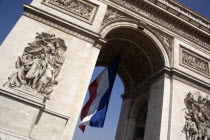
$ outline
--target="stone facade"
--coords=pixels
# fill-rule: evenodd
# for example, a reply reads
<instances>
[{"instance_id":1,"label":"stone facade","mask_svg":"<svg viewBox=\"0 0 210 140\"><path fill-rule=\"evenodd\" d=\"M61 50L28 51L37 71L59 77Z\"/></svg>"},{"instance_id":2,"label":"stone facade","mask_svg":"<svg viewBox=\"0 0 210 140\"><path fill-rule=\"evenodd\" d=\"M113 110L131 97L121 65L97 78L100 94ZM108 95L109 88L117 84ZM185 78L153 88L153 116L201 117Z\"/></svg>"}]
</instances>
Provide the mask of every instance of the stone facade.
<instances>
[{"instance_id":1,"label":"stone facade","mask_svg":"<svg viewBox=\"0 0 210 140\"><path fill-rule=\"evenodd\" d=\"M123 100L120 117L115 139L120 140L178 140L209 139L209 112L210 76L210 21L190 10L186 9L175 1L169 0L146 0L142 1L128 0L33 0L30 5L25 5L23 14L8 36L0 47L0 68L0 112L4 112L0 117L0 139L37 140L71 140L73 135L87 89L93 70L95 66L107 66L115 56L120 55L121 59L118 72L125 86L125 92L122 96Z\"/></svg>"}]
</instances>

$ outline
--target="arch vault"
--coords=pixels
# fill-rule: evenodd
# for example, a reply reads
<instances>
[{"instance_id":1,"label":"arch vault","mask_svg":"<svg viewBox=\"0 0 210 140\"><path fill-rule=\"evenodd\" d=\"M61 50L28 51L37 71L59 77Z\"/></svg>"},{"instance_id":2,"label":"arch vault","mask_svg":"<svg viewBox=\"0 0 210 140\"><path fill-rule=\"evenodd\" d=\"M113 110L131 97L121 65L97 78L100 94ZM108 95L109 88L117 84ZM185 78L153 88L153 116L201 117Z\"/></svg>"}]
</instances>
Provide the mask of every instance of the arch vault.
<instances>
[{"instance_id":1,"label":"arch vault","mask_svg":"<svg viewBox=\"0 0 210 140\"><path fill-rule=\"evenodd\" d=\"M118 70L118 74L121 78L123 82L125 88L125 92L122 96L123 100L123 103L119 122L116 137L115 139L119 140L140 139L144 139L144 133L149 133L145 130L149 125L150 121L154 121L153 115L149 117L153 120L144 120L137 119L143 114L147 116L147 111L145 113L145 109L151 112L152 108L148 108L150 103L150 106L154 106L156 104L149 102L149 94L152 99L152 95L151 90L154 85L158 83L158 84L162 83L160 87L158 87L159 93L155 93L162 95L169 93L164 93L165 83L165 79L161 72L166 68L170 67L170 57L163 43L157 38L155 33L151 32L149 28L144 25L131 22L124 20L111 23L101 29L101 35L107 42L101 49L95 66L107 66L116 56L120 56L120 61ZM157 109L161 116L162 114L163 108L161 107ZM135 100L145 95L147 97L141 100ZM159 124L160 120L156 120L157 125L162 125ZM137 111L134 116L135 109L131 109L136 107ZM163 104L163 102L159 100L158 104ZM158 134L154 137L160 137ZM141 121L142 125L138 125Z\"/></svg>"}]
</instances>

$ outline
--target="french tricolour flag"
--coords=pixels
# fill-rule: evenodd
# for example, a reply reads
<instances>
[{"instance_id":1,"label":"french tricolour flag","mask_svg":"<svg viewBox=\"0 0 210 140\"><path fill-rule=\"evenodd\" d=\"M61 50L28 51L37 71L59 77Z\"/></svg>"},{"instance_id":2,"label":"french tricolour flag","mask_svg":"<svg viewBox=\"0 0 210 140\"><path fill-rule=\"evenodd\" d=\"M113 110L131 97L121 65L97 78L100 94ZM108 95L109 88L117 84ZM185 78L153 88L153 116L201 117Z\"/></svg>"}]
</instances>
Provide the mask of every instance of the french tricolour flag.
<instances>
[{"instance_id":1,"label":"french tricolour flag","mask_svg":"<svg viewBox=\"0 0 210 140\"><path fill-rule=\"evenodd\" d=\"M117 70L119 61L119 57L117 57L109 64L108 68L104 69L95 80L91 83L89 87L89 91L90 97L86 104L82 110L81 114L81 118L80 129L84 132L86 124L87 125L89 125L93 127L103 127L105 119L111 93L114 82L116 75Z\"/></svg>"}]
</instances>

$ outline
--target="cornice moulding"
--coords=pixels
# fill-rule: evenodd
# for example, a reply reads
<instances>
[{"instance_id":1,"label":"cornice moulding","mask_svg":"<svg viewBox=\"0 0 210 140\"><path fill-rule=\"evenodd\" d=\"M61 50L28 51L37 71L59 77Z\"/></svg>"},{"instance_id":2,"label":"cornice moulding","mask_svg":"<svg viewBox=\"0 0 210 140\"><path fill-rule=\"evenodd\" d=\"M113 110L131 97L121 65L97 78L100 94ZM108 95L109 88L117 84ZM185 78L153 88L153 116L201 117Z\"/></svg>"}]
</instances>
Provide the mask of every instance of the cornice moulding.
<instances>
[{"instance_id":1,"label":"cornice moulding","mask_svg":"<svg viewBox=\"0 0 210 140\"><path fill-rule=\"evenodd\" d=\"M210 90L210 84L195 77L193 77L193 76L183 72L175 68L171 68L165 67L159 70L159 71L155 73L147 79L141 84L137 87L132 90L132 91L128 91L121 95L122 98L126 99L129 94L129 93L133 93L131 92L134 91L149 84L149 85L153 83L150 82L155 82L153 81L160 79L161 77L165 77L171 79L177 80L181 82L196 88L205 92L210 93L209 88Z\"/></svg>"},{"instance_id":2,"label":"cornice moulding","mask_svg":"<svg viewBox=\"0 0 210 140\"><path fill-rule=\"evenodd\" d=\"M32 96L26 93L22 92L18 92L17 89L15 92L15 90L3 87L1 88L0 89L0 94L4 95L5 96L13 98L17 100L20 100L26 103L36 106L40 108L44 108L45 107L44 103L44 99L43 98L39 98L34 96Z\"/></svg>"},{"instance_id":3,"label":"cornice moulding","mask_svg":"<svg viewBox=\"0 0 210 140\"><path fill-rule=\"evenodd\" d=\"M24 4L24 11L23 15L50 26L62 31L79 38L93 44L94 43L96 42L100 44L104 44L106 41L103 39L102 39L100 35L92 31L86 29L82 27L65 20L61 18L44 11L35 7L30 5Z\"/></svg>"},{"instance_id":4,"label":"cornice moulding","mask_svg":"<svg viewBox=\"0 0 210 140\"><path fill-rule=\"evenodd\" d=\"M61 12L74 17L79 19L92 25L92 23L94 19L96 13L99 6L89 1L79 0L75 1L61 2L63 1L53 0L45 0L41 3L43 4L50 7L55 9Z\"/></svg>"},{"instance_id":5,"label":"cornice moulding","mask_svg":"<svg viewBox=\"0 0 210 140\"><path fill-rule=\"evenodd\" d=\"M150 24L155 27L158 26L154 24L157 24L163 28L170 30L169 32L174 32L171 34L176 34L181 36L202 47L205 49L210 50L210 38L209 34L197 28L190 25L181 19L177 19L174 15L170 15L167 11L163 13L163 11L157 9L157 7L153 4L154 5L149 4L150 5L148 8L148 4L142 4L141 7L139 7L135 5L131 5L125 3L119 3L123 1L121 0L103 0L104 3L116 10L123 12L129 17L133 18L133 19L138 21L142 19L146 19L148 22L148 24ZM143 3L140 0L139 3ZM162 13L158 14L158 11ZM132 9L130 8L133 7Z\"/></svg>"},{"instance_id":6,"label":"cornice moulding","mask_svg":"<svg viewBox=\"0 0 210 140\"><path fill-rule=\"evenodd\" d=\"M193 17L179 11L175 10L170 7L166 6L160 6L163 4L159 2L155 2L151 0L149 0L148 3L157 8L163 12L164 12L175 18L179 19L180 20L186 24L190 25L190 26L199 31L208 35L210 34L210 25L209 23L205 23L200 20L201 19L191 18Z\"/></svg>"},{"instance_id":7,"label":"cornice moulding","mask_svg":"<svg viewBox=\"0 0 210 140\"><path fill-rule=\"evenodd\" d=\"M195 16L199 16L199 18L201 18L207 22L208 22L209 26L210 29L210 20L207 18L192 10L188 7L182 4L175 0L170 0L168 1L186 10L192 14L197 15Z\"/></svg>"}]
</instances>

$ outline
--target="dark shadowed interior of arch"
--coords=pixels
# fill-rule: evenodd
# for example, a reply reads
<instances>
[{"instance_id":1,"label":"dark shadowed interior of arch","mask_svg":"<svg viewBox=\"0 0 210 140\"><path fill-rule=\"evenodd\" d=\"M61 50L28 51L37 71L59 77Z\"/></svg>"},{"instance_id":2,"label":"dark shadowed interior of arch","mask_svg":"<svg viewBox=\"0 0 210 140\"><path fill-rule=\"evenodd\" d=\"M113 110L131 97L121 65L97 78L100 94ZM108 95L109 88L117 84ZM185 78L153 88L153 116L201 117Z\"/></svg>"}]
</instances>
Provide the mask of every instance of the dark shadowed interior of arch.
<instances>
[{"instance_id":1,"label":"dark shadowed interior of arch","mask_svg":"<svg viewBox=\"0 0 210 140\"><path fill-rule=\"evenodd\" d=\"M118 74L121 78L125 87L125 91L129 91L129 90L134 88L141 84L144 80L148 78L154 73L158 70L164 65L163 63L161 54L158 48L154 42L140 30L136 31L132 29L124 28L121 28L113 30L106 35L107 42L105 46L103 46L100 52L98 60L96 65L99 66L107 66L116 56L120 56L120 62L118 72Z\"/></svg>"},{"instance_id":2,"label":"dark shadowed interior of arch","mask_svg":"<svg viewBox=\"0 0 210 140\"><path fill-rule=\"evenodd\" d=\"M145 131L146 120L148 107L148 103L149 102L145 101L143 102L142 103L142 104L139 108L136 118L136 121L134 133L134 139L139 140L143 140Z\"/></svg>"},{"instance_id":3,"label":"dark shadowed interior of arch","mask_svg":"<svg viewBox=\"0 0 210 140\"><path fill-rule=\"evenodd\" d=\"M144 135L146 124L147 113L148 107L148 103L149 95L146 93L142 93L144 94L141 94L137 97L133 99L130 111L129 112L129 116L133 119L131 120L135 120L135 125L133 129L134 131L133 136L133 140L142 140L144 139Z\"/></svg>"}]
</instances>

